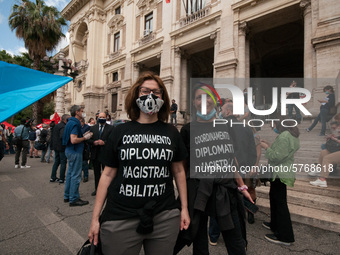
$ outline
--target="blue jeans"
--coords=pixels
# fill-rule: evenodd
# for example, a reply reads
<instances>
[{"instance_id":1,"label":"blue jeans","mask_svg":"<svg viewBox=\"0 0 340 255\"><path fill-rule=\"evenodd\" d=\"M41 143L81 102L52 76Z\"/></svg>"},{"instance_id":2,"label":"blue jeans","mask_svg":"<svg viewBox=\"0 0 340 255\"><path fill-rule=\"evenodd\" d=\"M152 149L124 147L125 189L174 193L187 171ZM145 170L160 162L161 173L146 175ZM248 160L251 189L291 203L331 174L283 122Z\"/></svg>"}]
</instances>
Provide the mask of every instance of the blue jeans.
<instances>
[{"instance_id":1,"label":"blue jeans","mask_svg":"<svg viewBox=\"0 0 340 255\"><path fill-rule=\"evenodd\" d=\"M175 126L177 126L177 117L176 113L172 113L171 116L171 124L173 124L173 118L175 121Z\"/></svg>"},{"instance_id":2,"label":"blue jeans","mask_svg":"<svg viewBox=\"0 0 340 255\"><path fill-rule=\"evenodd\" d=\"M216 243L220 235L220 229L217 222L215 218L211 217L210 216L209 227L209 233L210 241Z\"/></svg>"},{"instance_id":3,"label":"blue jeans","mask_svg":"<svg viewBox=\"0 0 340 255\"><path fill-rule=\"evenodd\" d=\"M56 178L57 170L60 164L60 177L59 179L64 181L65 180L65 176L67 160L65 153L66 152L54 151L54 163L52 168L51 179L55 180Z\"/></svg>"},{"instance_id":4,"label":"blue jeans","mask_svg":"<svg viewBox=\"0 0 340 255\"><path fill-rule=\"evenodd\" d=\"M82 153L69 153L65 152L65 154L69 162L68 167L65 185L64 198L65 199L69 199L69 202L72 203L78 200L80 196L79 195L79 186L81 178L82 165L83 157Z\"/></svg>"},{"instance_id":5,"label":"blue jeans","mask_svg":"<svg viewBox=\"0 0 340 255\"><path fill-rule=\"evenodd\" d=\"M319 121L321 122L322 126L320 134L325 135L326 127L326 121L329 111L328 109L320 109L320 113L319 114L315 119L311 126L308 128L310 131L316 126Z\"/></svg>"},{"instance_id":6,"label":"blue jeans","mask_svg":"<svg viewBox=\"0 0 340 255\"><path fill-rule=\"evenodd\" d=\"M300 120L302 119L301 115L300 110L295 104L289 104L287 105L288 109L288 117L291 119L293 119L293 109L295 109L296 115L296 120Z\"/></svg>"},{"instance_id":7,"label":"blue jeans","mask_svg":"<svg viewBox=\"0 0 340 255\"><path fill-rule=\"evenodd\" d=\"M48 144L47 152L46 157L46 162L49 162L50 160L51 151L50 144Z\"/></svg>"},{"instance_id":8,"label":"blue jeans","mask_svg":"<svg viewBox=\"0 0 340 255\"><path fill-rule=\"evenodd\" d=\"M89 167L88 160L84 160L83 159L82 164L83 178L88 178L88 173Z\"/></svg>"}]
</instances>

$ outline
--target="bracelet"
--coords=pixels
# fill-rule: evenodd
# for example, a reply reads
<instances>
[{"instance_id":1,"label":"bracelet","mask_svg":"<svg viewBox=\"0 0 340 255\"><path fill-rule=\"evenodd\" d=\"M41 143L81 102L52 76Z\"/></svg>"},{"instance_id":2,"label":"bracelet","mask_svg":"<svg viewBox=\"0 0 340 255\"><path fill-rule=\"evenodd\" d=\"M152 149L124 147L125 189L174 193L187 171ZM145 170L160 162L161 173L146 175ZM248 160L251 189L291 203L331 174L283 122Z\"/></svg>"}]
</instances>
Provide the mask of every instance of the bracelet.
<instances>
[{"instance_id":1,"label":"bracelet","mask_svg":"<svg viewBox=\"0 0 340 255\"><path fill-rule=\"evenodd\" d=\"M248 190L248 189L247 185L242 185L244 186L238 187L238 190L242 192L242 191L247 190Z\"/></svg>"}]
</instances>

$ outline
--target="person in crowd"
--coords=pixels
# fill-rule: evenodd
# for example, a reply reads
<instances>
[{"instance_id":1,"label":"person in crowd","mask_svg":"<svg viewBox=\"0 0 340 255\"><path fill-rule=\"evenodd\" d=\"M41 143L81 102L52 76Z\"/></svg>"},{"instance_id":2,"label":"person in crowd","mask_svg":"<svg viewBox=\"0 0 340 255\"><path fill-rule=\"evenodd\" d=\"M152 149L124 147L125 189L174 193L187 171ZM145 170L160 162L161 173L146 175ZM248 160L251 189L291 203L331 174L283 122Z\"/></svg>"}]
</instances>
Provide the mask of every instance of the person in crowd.
<instances>
[{"instance_id":1,"label":"person in crowd","mask_svg":"<svg viewBox=\"0 0 340 255\"><path fill-rule=\"evenodd\" d=\"M89 162L88 162L90 158L90 147L88 143L88 141L84 141L83 159L82 163L83 181L84 183L88 182L88 178L89 174L88 172L89 168ZM90 131L90 126L86 124L85 123L85 119L83 118L80 120L81 124L81 128L82 134L84 134L89 131Z\"/></svg>"},{"instance_id":2,"label":"person in crowd","mask_svg":"<svg viewBox=\"0 0 340 255\"><path fill-rule=\"evenodd\" d=\"M111 119L111 115L107 114L106 117L106 123L109 125L113 125L113 120Z\"/></svg>"},{"instance_id":3,"label":"person in crowd","mask_svg":"<svg viewBox=\"0 0 340 255\"><path fill-rule=\"evenodd\" d=\"M103 113L99 113L97 121L98 122L96 125L92 126L90 130L93 134L92 138L88 141L91 147L91 158L94 170L95 184L95 189L92 193L91 195L95 197L102 170L104 169L104 163L103 165L104 159L103 160L104 152L104 147L113 129L113 126L107 124L106 121L106 116L105 112L101 112Z\"/></svg>"},{"instance_id":4,"label":"person in crowd","mask_svg":"<svg viewBox=\"0 0 340 255\"><path fill-rule=\"evenodd\" d=\"M50 147L51 139L51 135L54 128L56 124L55 125L55 121L51 121L51 124L50 122L48 131L47 140L47 148L46 159L46 163L50 163L50 159L52 151L53 151ZM52 156L53 158L53 155Z\"/></svg>"},{"instance_id":5,"label":"person in crowd","mask_svg":"<svg viewBox=\"0 0 340 255\"><path fill-rule=\"evenodd\" d=\"M237 126L233 125L230 130L234 144L235 156L237 160L239 167L251 167L256 165L257 159L257 154L255 141L254 136L252 129L248 126L238 125ZM222 108L222 117L229 122L239 122L234 114L233 116L233 103L226 103ZM245 183L248 187L248 191L251 196L253 201L256 202L256 196L255 189L252 182L251 173L241 174L244 179ZM253 225L254 222L254 214L248 212L248 222Z\"/></svg>"},{"instance_id":6,"label":"person in crowd","mask_svg":"<svg viewBox=\"0 0 340 255\"><path fill-rule=\"evenodd\" d=\"M144 72L130 89L125 100L125 108L131 121L114 128L105 147L105 167L99 182L90 230L88 236L91 242L97 243L100 229L101 248L104 254L111 254L113 250L116 255L139 255L142 245L146 255L170 255L180 229L187 229L190 222L187 206L185 174L183 166L183 160L187 154L184 145L176 128L169 124L165 123L169 118L170 108L170 100L164 83L158 76L150 72ZM179 210L179 203L175 199L173 180L174 177L181 200L181 210ZM106 200L106 204L99 223L99 217Z\"/></svg>"},{"instance_id":7,"label":"person in crowd","mask_svg":"<svg viewBox=\"0 0 340 255\"><path fill-rule=\"evenodd\" d=\"M9 132L9 136L7 141L9 145L9 153L11 154L15 154L14 148L13 145L13 139L14 135L12 129L12 127L8 127Z\"/></svg>"},{"instance_id":8,"label":"person in crowd","mask_svg":"<svg viewBox=\"0 0 340 255\"><path fill-rule=\"evenodd\" d=\"M65 154L67 158L68 162L68 168L66 178L65 188L64 195L64 202L69 204L71 207L76 206L83 206L88 204L89 202L80 199L79 190L79 186L81 178L82 166L82 161L84 146L84 141L85 141L91 138L92 134L93 133L89 132L82 134L81 129L81 125L80 121L83 117L83 108L78 105L73 105L70 110L71 116L68 120L64 130L63 136L63 140L62 145L66 146L65 149Z\"/></svg>"},{"instance_id":9,"label":"person in crowd","mask_svg":"<svg viewBox=\"0 0 340 255\"><path fill-rule=\"evenodd\" d=\"M26 121L26 119L21 119L21 125L15 128L14 133L14 137L19 138L19 140L16 146L15 164L15 168L29 168L31 167L26 164L27 162L27 156L29 148L29 142L28 140L29 132L31 129L32 122L30 121ZM22 152L21 165L22 166L19 166L20 161L19 163L20 155Z\"/></svg>"},{"instance_id":10,"label":"person in crowd","mask_svg":"<svg viewBox=\"0 0 340 255\"><path fill-rule=\"evenodd\" d=\"M96 124L96 120L95 119L91 117L88 121L87 125L90 126L90 127L95 125Z\"/></svg>"},{"instance_id":11,"label":"person in crowd","mask_svg":"<svg viewBox=\"0 0 340 255\"><path fill-rule=\"evenodd\" d=\"M318 100L321 104L320 108L320 112L318 116L314 119L314 121L310 127L305 130L309 133L317 124L320 121L322 125L320 136L325 136L326 129L326 125L327 117L330 112L330 110L335 104L335 99L334 90L332 86L328 85L323 88L324 93L328 96L323 99L324 100Z\"/></svg>"},{"instance_id":12,"label":"person in crowd","mask_svg":"<svg viewBox=\"0 0 340 255\"><path fill-rule=\"evenodd\" d=\"M327 179L330 173L334 171L334 164L340 164L340 123L336 122L337 127L336 128L331 135L327 136L327 141L324 145L325 148L321 151L318 162L316 165L316 169L307 173L311 176L320 176L314 181L310 181L311 185L320 187L325 188L327 187Z\"/></svg>"},{"instance_id":13,"label":"person in crowd","mask_svg":"<svg viewBox=\"0 0 340 255\"><path fill-rule=\"evenodd\" d=\"M47 124L43 124L42 129L39 136L39 143L44 146L42 150L41 157L40 163L41 162L46 162L45 157L46 153L48 149L48 143L49 129L49 125Z\"/></svg>"},{"instance_id":14,"label":"person in crowd","mask_svg":"<svg viewBox=\"0 0 340 255\"><path fill-rule=\"evenodd\" d=\"M272 173L271 183L269 192L270 202L270 222L263 222L263 227L272 230L273 234L266 234L265 237L268 241L278 244L290 245L295 241L290 214L287 203L287 186L293 187L295 180L295 172L291 167L294 162L294 155L300 146L299 137L299 130L297 126L294 127L294 121L285 121L285 126L281 125L282 117L278 120L274 121L273 127L273 131L278 134L278 135L271 146L267 141L261 140L261 147L266 151L265 156L268 160L268 164L273 167L277 167L284 170L274 171Z\"/></svg>"},{"instance_id":15,"label":"person in crowd","mask_svg":"<svg viewBox=\"0 0 340 255\"><path fill-rule=\"evenodd\" d=\"M37 138L37 134L36 131L37 127L34 125L32 125L32 129L33 130L29 131L29 135L30 151L29 149L30 158L41 158L38 155L38 151L35 147L34 145Z\"/></svg>"},{"instance_id":16,"label":"person in crowd","mask_svg":"<svg viewBox=\"0 0 340 255\"><path fill-rule=\"evenodd\" d=\"M173 119L175 122L175 126L177 126L177 113L178 107L175 101L175 99L173 99L172 102L170 110L171 118L171 124L173 124Z\"/></svg>"},{"instance_id":17,"label":"person in crowd","mask_svg":"<svg viewBox=\"0 0 340 255\"><path fill-rule=\"evenodd\" d=\"M209 254L207 228L208 215L216 220L223 237L228 254L246 254L246 245L245 212L242 198L239 191L248 199L252 202L246 186L237 171L223 171L216 175L208 173L211 166L215 171L220 168L227 169L236 165L234 154L234 146L228 125L213 125L213 122L216 117L216 111L214 101L207 92L213 93L210 86L201 83L194 86L193 90L193 104L196 114L193 121L183 126L181 130L182 139L191 156L186 159L188 195L188 202L191 221L190 228L186 231L181 231L178 237L173 254L177 254L185 245L193 244L193 254ZM205 150L212 150L213 147L224 148L220 153L204 153ZM201 113L202 104L206 106L206 114ZM203 104L202 95L206 97L206 103ZM216 139L205 139L209 137L219 137Z\"/></svg>"},{"instance_id":18,"label":"person in crowd","mask_svg":"<svg viewBox=\"0 0 340 255\"><path fill-rule=\"evenodd\" d=\"M9 145L6 139L4 132L5 128L1 125L0 126L0 162L4 156L5 150L9 150Z\"/></svg>"},{"instance_id":19,"label":"person in crowd","mask_svg":"<svg viewBox=\"0 0 340 255\"><path fill-rule=\"evenodd\" d=\"M1 124L0 127L0 131L2 128L2 134L4 135L6 143L8 143L9 132L8 128L7 130L5 124ZM9 147L3 142L2 146L3 150L4 155L5 154L9 154ZM1 145L1 141L0 143Z\"/></svg>"},{"instance_id":20,"label":"person in crowd","mask_svg":"<svg viewBox=\"0 0 340 255\"><path fill-rule=\"evenodd\" d=\"M35 145L35 142L39 142L39 138L41 133L41 129L37 126L35 130L36 134L36 138L34 142ZM39 154L38 156L39 152L37 149L37 156L34 157L36 158L40 158Z\"/></svg>"},{"instance_id":21,"label":"person in crowd","mask_svg":"<svg viewBox=\"0 0 340 255\"><path fill-rule=\"evenodd\" d=\"M65 146L62 145L63 134L67 121L70 116L69 114L65 114L63 115L62 115L60 123L59 123L53 128L51 138L51 149L54 150L54 163L52 169L50 180L50 182L54 182L58 181L60 184L64 183L65 179L65 174L66 170L67 160L65 153ZM57 171L60 164L60 169L59 178L57 178Z\"/></svg>"},{"instance_id":22,"label":"person in crowd","mask_svg":"<svg viewBox=\"0 0 340 255\"><path fill-rule=\"evenodd\" d=\"M293 109L295 109L296 116L296 121L299 123L301 123L302 117L300 111L300 109L294 104L287 104L288 111L288 115L289 119L293 119ZM300 98L300 94L296 92L292 93L287 93L287 99L298 99ZM291 88L295 88L297 85L298 84L294 81L293 80L289 87Z\"/></svg>"}]
</instances>

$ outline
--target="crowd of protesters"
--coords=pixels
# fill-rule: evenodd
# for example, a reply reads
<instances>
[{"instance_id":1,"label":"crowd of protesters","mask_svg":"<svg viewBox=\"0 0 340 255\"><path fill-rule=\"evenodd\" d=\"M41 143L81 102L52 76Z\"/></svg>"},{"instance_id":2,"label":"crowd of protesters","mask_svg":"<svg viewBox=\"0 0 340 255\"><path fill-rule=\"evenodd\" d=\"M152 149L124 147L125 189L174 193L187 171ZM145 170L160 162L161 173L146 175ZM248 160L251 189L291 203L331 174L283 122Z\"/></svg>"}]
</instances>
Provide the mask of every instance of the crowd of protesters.
<instances>
[{"instance_id":1,"label":"crowd of protesters","mask_svg":"<svg viewBox=\"0 0 340 255\"><path fill-rule=\"evenodd\" d=\"M176 126L167 123L170 115L174 113L174 99L171 106L167 90L162 80L157 75L145 71L128 91L125 101L125 109L131 121L126 124L113 127L113 121L108 111L102 112L98 111L95 117L85 121L84 108L77 105L72 106L69 114L64 114L59 123L44 124L41 129L37 128L29 121L23 119L20 126L15 129L12 137L4 128L0 129L1 134L0 145L10 153L14 151L10 143L13 138L20 138L20 142L16 142L15 168L31 168L27 164L27 154L32 158L40 158L41 162L49 163L53 154L53 163L50 181L65 185L63 199L70 207L87 205L89 202L80 198L79 187L81 180L88 183L90 167L94 169L94 190L91 195L96 197L88 238L96 246L99 242L103 254L138 254L143 246L146 255L161 254L177 254L186 245L192 245L193 254L209 254L209 245L216 245L221 233L228 254L245 254L248 246L245 219L251 224L255 221L253 210L245 210L245 200L255 205L256 201L257 172L250 172L246 174L238 170L242 167L258 166L261 155L261 150L265 150L265 156L271 166L286 166L293 163L296 151L300 148L298 128L282 126L279 118L273 122L272 131L278 134L272 145L259 137L256 130L247 126L211 125L216 118L226 119L228 123L251 118L245 99L246 115L238 116L233 114L233 101L227 98L217 113L215 101L209 96L215 91L212 85L199 83L194 86L191 102L196 112L189 123L183 126L179 133ZM278 244L291 245L295 240L289 210L287 204L287 186L294 186L295 172L275 172L270 179L270 222L263 222L262 226L273 232L264 236L268 241ZM331 148L325 144L319 158L319 164L329 165L337 163L339 152L333 152ZM238 171L229 171L217 174L203 171L204 166L220 166L235 166ZM326 138L340 145L340 124L334 121L334 134ZM311 185L326 187L327 172ZM219 152L204 154L205 151L215 147L221 148ZM197 173L197 166L201 166L202 172ZM206 107L204 115L201 111L202 107ZM207 102L202 103L203 94ZM248 90L244 90L245 98Z\"/></svg>"}]
</instances>

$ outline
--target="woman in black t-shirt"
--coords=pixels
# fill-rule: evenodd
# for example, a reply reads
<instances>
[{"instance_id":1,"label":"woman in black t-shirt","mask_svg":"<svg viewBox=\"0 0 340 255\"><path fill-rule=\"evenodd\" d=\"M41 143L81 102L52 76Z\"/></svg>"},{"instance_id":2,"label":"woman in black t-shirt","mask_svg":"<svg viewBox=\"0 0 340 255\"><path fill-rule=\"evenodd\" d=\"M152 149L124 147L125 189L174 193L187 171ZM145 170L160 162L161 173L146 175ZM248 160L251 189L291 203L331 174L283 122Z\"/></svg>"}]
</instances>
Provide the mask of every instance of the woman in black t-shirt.
<instances>
[{"instance_id":1,"label":"woman in black t-shirt","mask_svg":"<svg viewBox=\"0 0 340 255\"><path fill-rule=\"evenodd\" d=\"M99 228L100 234L101 246L104 254L138 255L143 244L146 255L171 254L179 231L188 228L190 221L187 206L187 193L183 161L187 155L185 147L179 133L176 128L169 124L165 123L169 118L170 103L167 91L161 79L152 73L146 72L140 76L135 84L130 88L125 101L125 108L132 121L116 127L111 134L105 149L105 168L99 183L89 235L90 241L94 240L94 244L98 243ZM174 191L173 176L178 189L181 205L176 201ZM106 199L105 207L99 220L100 215Z\"/></svg>"},{"instance_id":2,"label":"woman in black t-shirt","mask_svg":"<svg viewBox=\"0 0 340 255\"><path fill-rule=\"evenodd\" d=\"M181 134L190 156L186 169L187 173L191 177L187 179L188 195L188 205L191 222L189 229L186 231L181 231L177 240L174 250L175 255L186 245L193 244L193 254L200 254L204 255L209 254L208 244L207 225L208 216L212 217L217 220L218 225L222 233L228 254L235 254L240 255L245 254L246 246L246 240L243 202L241 197L239 191L247 198L252 201L246 186L238 173L234 156L234 151L233 142L231 138L228 125L214 124L216 117L215 100L210 96L215 92L213 87L205 84L198 84L192 89L193 101L193 105L196 112L196 116L195 120L188 124L183 126L181 130ZM205 109L207 113L201 113ZM202 110L204 106L207 108Z\"/></svg>"}]
</instances>

